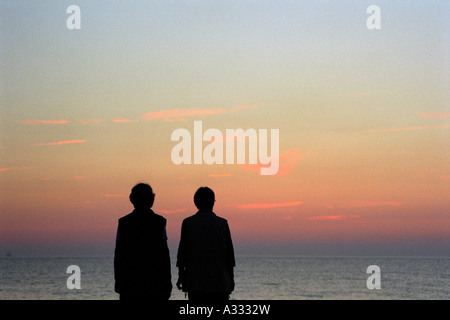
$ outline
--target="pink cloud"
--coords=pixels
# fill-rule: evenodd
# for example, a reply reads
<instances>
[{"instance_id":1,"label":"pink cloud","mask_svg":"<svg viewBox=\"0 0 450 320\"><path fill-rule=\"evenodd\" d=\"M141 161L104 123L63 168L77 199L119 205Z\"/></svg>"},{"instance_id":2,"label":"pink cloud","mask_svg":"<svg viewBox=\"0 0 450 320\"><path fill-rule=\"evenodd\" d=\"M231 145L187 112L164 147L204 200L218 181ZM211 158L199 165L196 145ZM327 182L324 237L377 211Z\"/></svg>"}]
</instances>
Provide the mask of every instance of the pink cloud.
<instances>
[{"instance_id":1,"label":"pink cloud","mask_svg":"<svg viewBox=\"0 0 450 320\"><path fill-rule=\"evenodd\" d=\"M67 120L25 120L21 121L18 121L19 124L29 125L42 124L66 124L71 123Z\"/></svg>"},{"instance_id":2,"label":"pink cloud","mask_svg":"<svg viewBox=\"0 0 450 320\"><path fill-rule=\"evenodd\" d=\"M157 120L161 120L170 122L175 121L185 121L189 118L197 116L204 116L221 114L233 112L246 109L254 108L256 106L238 106L229 109L217 108L213 109L201 108L195 108L191 109L185 108L173 109L157 111L145 113L142 117L145 120L150 120L148 121Z\"/></svg>"},{"instance_id":3,"label":"pink cloud","mask_svg":"<svg viewBox=\"0 0 450 320\"><path fill-rule=\"evenodd\" d=\"M299 148L293 148L279 155L279 168L278 172L275 176L282 176L288 174L298 163L302 159L307 155L299 153ZM245 170L251 172L258 173L259 175L261 167L268 167L271 165L269 164L266 165L257 163L259 164L249 164L239 165Z\"/></svg>"},{"instance_id":4,"label":"pink cloud","mask_svg":"<svg viewBox=\"0 0 450 320\"><path fill-rule=\"evenodd\" d=\"M249 209L268 209L273 208L288 207L299 206L303 204L303 202L301 201L293 201L291 202L271 203L259 203L243 204L235 206L238 208Z\"/></svg>"},{"instance_id":5,"label":"pink cloud","mask_svg":"<svg viewBox=\"0 0 450 320\"><path fill-rule=\"evenodd\" d=\"M426 118L446 118L450 117L450 113L422 113L424 112L420 113L421 117Z\"/></svg>"},{"instance_id":6,"label":"pink cloud","mask_svg":"<svg viewBox=\"0 0 450 320\"><path fill-rule=\"evenodd\" d=\"M35 146L39 146L56 145L72 144L79 143L83 143L87 141L85 140L71 140L69 141L62 141L51 143L39 143L35 144Z\"/></svg>"}]
</instances>

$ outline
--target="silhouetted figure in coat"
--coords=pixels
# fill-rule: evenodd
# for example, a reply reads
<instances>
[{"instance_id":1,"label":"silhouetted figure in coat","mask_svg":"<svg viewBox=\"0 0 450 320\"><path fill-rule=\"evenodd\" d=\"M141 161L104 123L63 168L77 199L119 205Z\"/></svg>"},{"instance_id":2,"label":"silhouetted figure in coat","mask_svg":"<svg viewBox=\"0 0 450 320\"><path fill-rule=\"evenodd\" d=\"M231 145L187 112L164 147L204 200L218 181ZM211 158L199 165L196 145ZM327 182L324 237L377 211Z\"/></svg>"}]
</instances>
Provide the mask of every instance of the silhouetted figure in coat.
<instances>
[{"instance_id":1,"label":"silhouetted figure in coat","mask_svg":"<svg viewBox=\"0 0 450 320\"><path fill-rule=\"evenodd\" d=\"M147 184L140 183L133 187L129 198L135 208L133 212L119 219L117 233L114 261L115 291L120 294L120 300L135 300L139 299L156 300L168 300L172 291L170 257L167 243L166 224L166 219L151 210L155 196L151 187Z\"/></svg>"},{"instance_id":2,"label":"silhouetted figure in coat","mask_svg":"<svg viewBox=\"0 0 450 320\"><path fill-rule=\"evenodd\" d=\"M189 300L198 301L225 301L229 299L229 296L234 289L234 275L233 268L235 265L234 251L229 226L227 220L217 216L212 211L215 200L214 192L209 187L200 187L194 195L194 202L199 211L196 214L185 219L182 224L181 235L177 257L177 266L179 269L179 278L177 282L177 288L188 293Z\"/></svg>"}]
</instances>

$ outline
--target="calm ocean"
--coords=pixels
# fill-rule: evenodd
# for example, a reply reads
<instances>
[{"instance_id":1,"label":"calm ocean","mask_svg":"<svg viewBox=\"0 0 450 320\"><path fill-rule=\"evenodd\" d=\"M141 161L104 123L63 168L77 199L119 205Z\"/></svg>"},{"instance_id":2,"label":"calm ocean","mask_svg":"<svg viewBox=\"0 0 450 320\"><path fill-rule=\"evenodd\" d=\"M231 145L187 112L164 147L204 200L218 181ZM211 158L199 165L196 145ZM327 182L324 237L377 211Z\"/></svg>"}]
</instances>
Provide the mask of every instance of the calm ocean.
<instances>
[{"instance_id":1,"label":"calm ocean","mask_svg":"<svg viewBox=\"0 0 450 320\"><path fill-rule=\"evenodd\" d=\"M321 257L287 257L237 256L235 272L236 288L230 298L236 300L277 300L332 299L396 299L450 300L450 258L442 258L346 257L337 258ZM6 257L0 259L0 299L27 300L45 299L49 300L60 299L118 299L118 295L114 292L113 261L111 257L36 258ZM66 283L68 276L67 267L71 265L78 265L81 271L81 289L68 290ZM370 265L380 266L381 289L368 290L366 283L369 275L365 272ZM172 281L174 285L171 300L185 300L184 294L176 289L177 271L174 264L176 259L172 257Z\"/></svg>"}]
</instances>

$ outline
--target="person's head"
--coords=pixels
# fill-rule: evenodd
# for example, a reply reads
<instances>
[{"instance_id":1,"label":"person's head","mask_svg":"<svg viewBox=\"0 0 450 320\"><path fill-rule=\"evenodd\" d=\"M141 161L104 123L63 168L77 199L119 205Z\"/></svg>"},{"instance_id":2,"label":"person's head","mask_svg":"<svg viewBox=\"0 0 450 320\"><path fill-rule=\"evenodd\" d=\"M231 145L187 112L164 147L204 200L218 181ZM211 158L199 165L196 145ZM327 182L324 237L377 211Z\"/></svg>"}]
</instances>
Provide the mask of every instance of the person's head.
<instances>
[{"instance_id":1,"label":"person's head","mask_svg":"<svg viewBox=\"0 0 450 320\"><path fill-rule=\"evenodd\" d=\"M151 187L149 184L141 183L139 183L132 188L129 198L131 203L132 203L135 208L143 208L147 209L152 207L154 202L155 196Z\"/></svg>"},{"instance_id":2,"label":"person's head","mask_svg":"<svg viewBox=\"0 0 450 320\"><path fill-rule=\"evenodd\" d=\"M196 192L194 196L194 203L199 210L210 210L212 211L215 201L215 196L214 191L207 187L200 187Z\"/></svg>"}]
</instances>

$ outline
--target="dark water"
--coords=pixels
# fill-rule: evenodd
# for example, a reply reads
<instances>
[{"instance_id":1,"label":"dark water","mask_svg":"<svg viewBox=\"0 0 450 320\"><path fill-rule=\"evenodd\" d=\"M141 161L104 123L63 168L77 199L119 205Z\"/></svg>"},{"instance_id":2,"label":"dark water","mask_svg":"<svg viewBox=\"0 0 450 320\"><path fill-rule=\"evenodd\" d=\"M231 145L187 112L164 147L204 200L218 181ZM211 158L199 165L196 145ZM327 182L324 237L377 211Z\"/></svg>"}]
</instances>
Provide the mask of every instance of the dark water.
<instances>
[{"instance_id":1,"label":"dark water","mask_svg":"<svg viewBox=\"0 0 450 320\"><path fill-rule=\"evenodd\" d=\"M450 258L443 258L343 257L339 258L317 257L268 257L254 256L250 257L238 256L235 271L236 288L230 299L243 300L249 299L258 300L275 299L284 300L321 299L433 299L446 300L450 299ZM0 299L118 299L118 295L114 292L113 263L112 257L32 258L6 257L0 259ZM66 273L69 265L78 265L81 271L81 289L68 289L66 283L70 274ZM369 275L365 272L370 265L380 266L380 289L368 290L366 283ZM172 271L174 288L171 299L180 300L185 299L184 294L175 288L177 273L172 257Z\"/></svg>"}]
</instances>

